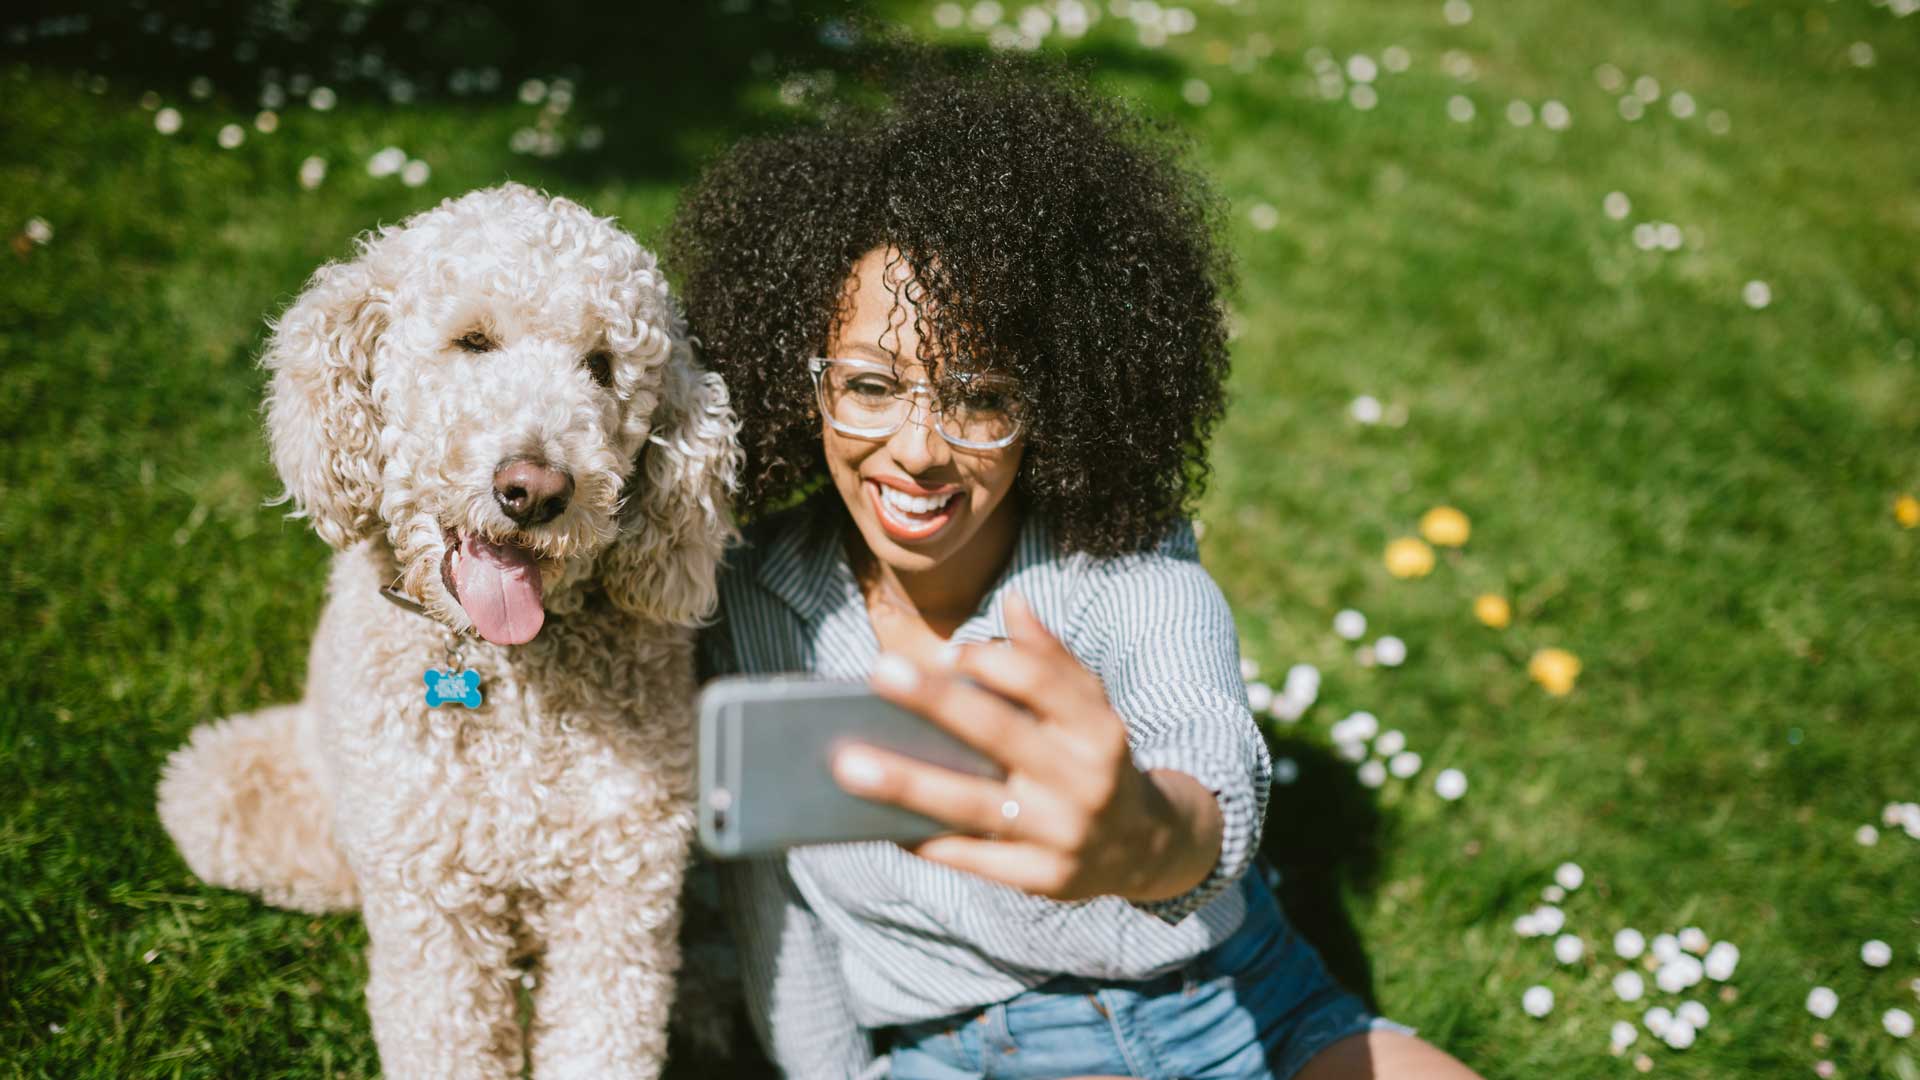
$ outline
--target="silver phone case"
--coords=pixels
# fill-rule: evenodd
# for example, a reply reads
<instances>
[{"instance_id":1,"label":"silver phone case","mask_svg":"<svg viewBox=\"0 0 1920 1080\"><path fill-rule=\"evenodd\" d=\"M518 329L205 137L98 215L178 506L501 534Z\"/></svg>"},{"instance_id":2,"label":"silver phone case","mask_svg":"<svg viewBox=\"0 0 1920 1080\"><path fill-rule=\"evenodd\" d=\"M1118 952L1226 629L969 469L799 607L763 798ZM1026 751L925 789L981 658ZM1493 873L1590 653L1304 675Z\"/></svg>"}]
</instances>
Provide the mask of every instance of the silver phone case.
<instances>
[{"instance_id":1,"label":"silver phone case","mask_svg":"<svg viewBox=\"0 0 1920 1080\"><path fill-rule=\"evenodd\" d=\"M859 798L843 791L831 776L830 759L841 746L858 741L973 775L997 778L1004 774L995 762L919 716L875 696L864 684L823 680L807 676L727 677L706 684L698 698L698 838L712 855L729 858L761 854L810 843L876 840L909 841L949 832L951 828L916 813Z\"/></svg>"}]
</instances>

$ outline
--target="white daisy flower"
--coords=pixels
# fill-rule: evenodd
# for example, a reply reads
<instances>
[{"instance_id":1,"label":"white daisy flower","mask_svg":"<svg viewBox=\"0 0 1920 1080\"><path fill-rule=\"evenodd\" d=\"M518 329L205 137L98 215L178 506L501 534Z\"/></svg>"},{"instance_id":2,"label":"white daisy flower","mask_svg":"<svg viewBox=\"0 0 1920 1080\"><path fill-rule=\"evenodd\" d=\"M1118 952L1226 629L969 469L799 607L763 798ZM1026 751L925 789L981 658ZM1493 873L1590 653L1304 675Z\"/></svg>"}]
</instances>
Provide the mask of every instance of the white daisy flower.
<instances>
[{"instance_id":1,"label":"white daisy flower","mask_svg":"<svg viewBox=\"0 0 1920 1080\"><path fill-rule=\"evenodd\" d=\"M1290 692L1283 692L1273 703L1270 714L1273 718L1287 724L1296 723L1312 704L1312 699L1299 697Z\"/></svg>"},{"instance_id":2,"label":"white daisy flower","mask_svg":"<svg viewBox=\"0 0 1920 1080\"><path fill-rule=\"evenodd\" d=\"M1382 404L1371 395L1361 395L1352 401L1349 412L1355 420L1363 424L1372 425L1379 421L1383 412ZM1356 639L1359 635L1355 634L1350 640Z\"/></svg>"},{"instance_id":3,"label":"white daisy flower","mask_svg":"<svg viewBox=\"0 0 1920 1080\"><path fill-rule=\"evenodd\" d=\"M327 174L327 162L319 156L310 156L302 161L298 174L299 183L304 189L312 190L320 186Z\"/></svg>"},{"instance_id":4,"label":"white daisy flower","mask_svg":"<svg viewBox=\"0 0 1920 1080\"><path fill-rule=\"evenodd\" d=\"M1469 123L1475 116L1475 108L1471 100L1463 95L1454 95L1449 98L1446 107L1447 115L1457 123Z\"/></svg>"},{"instance_id":5,"label":"white daisy flower","mask_svg":"<svg viewBox=\"0 0 1920 1080\"><path fill-rule=\"evenodd\" d=\"M1407 648L1404 642L1396 636L1383 636L1376 641L1374 646L1375 656L1379 663L1388 667L1398 667L1407 657Z\"/></svg>"},{"instance_id":6,"label":"white daisy flower","mask_svg":"<svg viewBox=\"0 0 1920 1080\"><path fill-rule=\"evenodd\" d=\"M426 162L416 159L407 162L400 173L400 179L405 186L412 188L423 186L428 180L431 172L430 167Z\"/></svg>"},{"instance_id":7,"label":"white daisy flower","mask_svg":"<svg viewBox=\"0 0 1920 1080\"><path fill-rule=\"evenodd\" d=\"M1694 1044L1697 1032L1695 1026L1683 1019L1675 1018L1668 1026L1662 1037L1668 1046L1677 1050L1685 1050Z\"/></svg>"},{"instance_id":8,"label":"white daisy flower","mask_svg":"<svg viewBox=\"0 0 1920 1080\"><path fill-rule=\"evenodd\" d=\"M1636 959L1646 950L1646 940L1640 932L1632 928L1625 928L1616 932L1613 940L1616 954L1623 959L1630 960Z\"/></svg>"},{"instance_id":9,"label":"white daisy flower","mask_svg":"<svg viewBox=\"0 0 1920 1080\"><path fill-rule=\"evenodd\" d=\"M1699 955L1705 953L1709 947L1711 941L1699 927L1686 927L1679 932L1677 939L1680 946L1683 950Z\"/></svg>"},{"instance_id":10,"label":"white daisy flower","mask_svg":"<svg viewBox=\"0 0 1920 1080\"><path fill-rule=\"evenodd\" d=\"M179 111L171 107L166 107L161 109L156 113L154 122L156 130L163 135L171 135L176 133L181 129L183 121Z\"/></svg>"},{"instance_id":11,"label":"white daisy flower","mask_svg":"<svg viewBox=\"0 0 1920 1080\"><path fill-rule=\"evenodd\" d=\"M1355 641L1364 635L1368 623L1364 614L1354 609L1344 609L1336 614L1333 621L1334 632L1344 640Z\"/></svg>"},{"instance_id":12,"label":"white daisy flower","mask_svg":"<svg viewBox=\"0 0 1920 1080\"><path fill-rule=\"evenodd\" d=\"M1855 841L1862 846L1875 846L1879 839L1879 832L1872 824L1863 824L1856 831L1854 835Z\"/></svg>"},{"instance_id":13,"label":"white daisy flower","mask_svg":"<svg viewBox=\"0 0 1920 1080\"><path fill-rule=\"evenodd\" d=\"M1536 985L1526 990L1523 995L1522 1004L1527 1014L1535 1018L1543 1018L1552 1011L1554 1004L1554 996L1551 990L1544 986Z\"/></svg>"},{"instance_id":14,"label":"white daisy flower","mask_svg":"<svg viewBox=\"0 0 1920 1080\"><path fill-rule=\"evenodd\" d=\"M1769 285L1765 282L1758 279L1747 282L1742 291L1742 300L1751 308L1755 310L1763 309L1769 305L1771 300L1771 291Z\"/></svg>"},{"instance_id":15,"label":"white daisy flower","mask_svg":"<svg viewBox=\"0 0 1920 1080\"><path fill-rule=\"evenodd\" d=\"M1698 1001L1688 1001L1682 1003L1675 1011L1676 1018L1687 1022L1697 1030L1706 1027L1709 1021L1709 1013L1705 1005Z\"/></svg>"},{"instance_id":16,"label":"white daisy flower","mask_svg":"<svg viewBox=\"0 0 1920 1080\"><path fill-rule=\"evenodd\" d=\"M1406 738L1403 732L1396 729L1390 729L1379 734L1372 744L1376 752L1389 757L1398 754L1406 748Z\"/></svg>"},{"instance_id":17,"label":"white daisy flower","mask_svg":"<svg viewBox=\"0 0 1920 1080\"><path fill-rule=\"evenodd\" d=\"M1348 740L1336 742L1336 752L1339 757L1351 763L1358 764L1366 760L1368 756L1368 748L1364 742Z\"/></svg>"},{"instance_id":18,"label":"white daisy flower","mask_svg":"<svg viewBox=\"0 0 1920 1080\"><path fill-rule=\"evenodd\" d=\"M1262 682L1255 681L1246 685L1248 703L1251 710L1255 712L1266 712L1271 706L1274 699L1274 692L1270 686Z\"/></svg>"},{"instance_id":19,"label":"white daisy flower","mask_svg":"<svg viewBox=\"0 0 1920 1080\"><path fill-rule=\"evenodd\" d=\"M1551 884L1542 889L1541 899L1547 903L1556 904L1562 903L1566 897L1566 891L1557 884Z\"/></svg>"},{"instance_id":20,"label":"white daisy flower","mask_svg":"<svg viewBox=\"0 0 1920 1080\"><path fill-rule=\"evenodd\" d=\"M1607 217L1613 220L1624 220L1631 211L1631 201L1627 195L1619 191L1614 191L1607 194L1603 200L1603 211Z\"/></svg>"},{"instance_id":21,"label":"white daisy flower","mask_svg":"<svg viewBox=\"0 0 1920 1080\"><path fill-rule=\"evenodd\" d=\"M1678 957L1682 952L1677 938L1673 934L1663 933L1656 936L1650 944L1651 953L1656 961L1662 964L1669 963Z\"/></svg>"},{"instance_id":22,"label":"white daisy flower","mask_svg":"<svg viewBox=\"0 0 1920 1080\"><path fill-rule=\"evenodd\" d=\"M1379 724L1377 718L1371 713L1364 710L1357 710L1335 724L1331 734L1335 742L1364 742L1373 739L1379 732Z\"/></svg>"},{"instance_id":23,"label":"white daisy flower","mask_svg":"<svg viewBox=\"0 0 1920 1080\"><path fill-rule=\"evenodd\" d=\"M1559 907L1547 904L1543 904L1536 907L1533 912L1535 920L1543 935L1557 934L1565 927L1565 914Z\"/></svg>"},{"instance_id":24,"label":"white daisy flower","mask_svg":"<svg viewBox=\"0 0 1920 1080\"><path fill-rule=\"evenodd\" d=\"M1824 1020L1833 1016L1838 1004L1838 996L1832 989L1822 986L1817 986L1810 991L1806 1001L1806 1010L1817 1018Z\"/></svg>"},{"instance_id":25,"label":"white daisy flower","mask_svg":"<svg viewBox=\"0 0 1920 1080\"><path fill-rule=\"evenodd\" d=\"M1725 941L1715 944L1708 952L1702 964L1706 975L1717 982L1724 982L1732 976L1740 958L1740 952L1737 946Z\"/></svg>"},{"instance_id":26,"label":"white daisy flower","mask_svg":"<svg viewBox=\"0 0 1920 1080\"><path fill-rule=\"evenodd\" d=\"M1911 1014L1900 1008L1886 1010L1882 1018L1883 1027L1892 1036L1899 1039L1905 1039L1912 1035L1914 1030L1914 1019Z\"/></svg>"},{"instance_id":27,"label":"white daisy flower","mask_svg":"<svg viewBox=\"0 0 1920 1080\"><path fill-rule=\"evenodd\" d=\"M1648 1009L1643 1015L1643 1023L1647 1030L1657 1038L1663 1037L1675 1019L1670 1009L1657 1005Z\"/></svg>"},{"instance_id":28,"label":"white daisy flower","mask_svg":"<svg viewBox=\"0 0 1920 1080\"><path fill-rule=\"evenodd\" d=\"M1517 917L1512 924L1515 934L1524 938L1532 938L1540 936L1540 931L1532 914L1528 913Z\"/></svg>"},{"instance_id":29,"label":"white daisy flower","mask_svg":"<svg viewBox=\"0 0 1920 1080\"><path fill-rule=\"evenodd\" d=\"M1576 863L1570 861L1561 863L1556 869L1554 875L1555 881L1563 888L1570 892L1578 890L1584 882L1584 870Z\"/></svg>"},{"instance_id":30,"label":"white daisy flower","mask_svg":"<svg viewBox=\"0 0 1920 1080\"><path fill-rule=\"evenodd\" d=\"M1862 962L1871 967L1878 968L1884 968L1889 964L1892 958L1892 949L1886 942L1876 939L1863 943L1860 952Z\"/></svg>"},{"instance_id":31,"label":"white daisy flower","mask_svg":"<svg viewBox=\"0 0 1920 1080\"><path fill-rule=\"evenodd\" d=\"M1435 782L1435 791L1445 801L1455 801L1464 796L1468 789L1468 779L1459 769L1450 768L1444 770L1437 775Z\"/></svg>"},{"instance_id":32,"label":"white daisy flower","mask_svg":"<svg viewBox=\"0 0 1920 1080\"><path fill-rule=\"evenodd\" d=\"M1555 939L1553 948L1556 959L1563 965L1571 965L1577 963L1584 956L1585 950L1584 942L1579 936L1571 933L1564 933Z\"/></svg>"},{"instance_id":33,"label":"white daisy flower","mask_svg":"<svg viewBox=\"0 0 1920 1080\"><path fill-rule=\"evenodd\" d=\"M29 219L24 225L24 234L32 243L43 246L49 243L54 235L52 226L43 218L37 216Z\"/></svg>"},{"instance_id":34,"label":"white daisy flower","mask_svg":"<svg viewBox=\"0 0 1920 1080\"><path fill-rule=\"evenodd\" d=\"M1624 1002L1630 1003L1640 1000L1645 994L1645 985L1642 976L1636 971L1629 969L1617 973L1612 981L1612 988L1617 997Z\"/></svg>"},{"instance_id":35,"label":"white daisy flower","mask_svg":"<svg viewBox=\"0 0 1920 1080\"><path fill-rule=\"evenodd\" d=\"M1638 1039L1638 1028L1629 1021L1617 1021L1612 1026L1610 1033L1610 1041L1613 1046L1622 1049L1633 1044Z\"/></svg>"},{"instance_id":36,"label":"white daisy flower","mask_svg":"<svg viewBox=\"0 0 1920 1080\"><path fill-rule=\"evenodd\" d=\"M1361 784L1369 788L1379 788L1385 783L1387 776L1386 766L1377 759L1372 759L1361 764L1358 770L1358 778Z\"/></svg>"},{"instance_id":37,"label":"white daisy flower","mask_svg":"<svg viewBox=\"0 0 1920 1080\"><path fill-rule=\"evenodd\" d=\"M408 160L406 152L397 146L387 146L370 157L366 167L369 177L380 178L395 175L403 168Z\"/></svg>"}]
</instances>

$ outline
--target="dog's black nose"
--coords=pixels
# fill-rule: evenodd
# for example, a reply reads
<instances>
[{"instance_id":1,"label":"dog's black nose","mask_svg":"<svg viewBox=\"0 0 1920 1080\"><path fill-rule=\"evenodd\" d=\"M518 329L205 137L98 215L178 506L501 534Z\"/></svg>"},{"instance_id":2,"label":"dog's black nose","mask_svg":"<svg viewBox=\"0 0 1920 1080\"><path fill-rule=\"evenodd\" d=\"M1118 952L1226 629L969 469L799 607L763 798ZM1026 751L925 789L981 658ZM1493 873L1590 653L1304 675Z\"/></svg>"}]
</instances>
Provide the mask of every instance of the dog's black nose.
<instances>
[{"instance_id":1,"label":"dog's black nose","mask_svg":"<svg viewBox=\"0 0 1920 1080\"><path fill-rule=\"evenodd\" d=\"M514 460L503 464L494 474L493 485L496 503L507 516L522 527L533 527L552 520L564 512L574 491L574 482L570 473L526 460Z\"/></svg>"}]
</instances>

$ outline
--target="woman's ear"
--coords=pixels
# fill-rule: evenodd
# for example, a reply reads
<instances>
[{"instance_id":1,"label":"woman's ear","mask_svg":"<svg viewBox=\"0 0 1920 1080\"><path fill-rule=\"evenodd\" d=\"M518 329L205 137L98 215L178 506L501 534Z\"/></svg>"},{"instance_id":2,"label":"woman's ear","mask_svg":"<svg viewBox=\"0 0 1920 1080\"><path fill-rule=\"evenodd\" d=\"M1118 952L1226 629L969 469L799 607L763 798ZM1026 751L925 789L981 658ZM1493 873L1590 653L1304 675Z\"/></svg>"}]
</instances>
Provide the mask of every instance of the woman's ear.
<instances>
[{"instance_id":1,"label":"woman's ear","mask_svg":"<svg viewBox=\"0 0 1920 1080\"><path fill-rule=\"evenodd\" d=\"M727 544L736 537L729 506L741 461L736 423L722 378L695 366L689 344L678 339L663 370L663 386L651 434L623 494L621 534L601 556L598 573L615 604L635 615L689 627L699 625L717 606L716 572Z\"/></svg>"},{"instance_id":2,"label":"woman's ear","mask_svg":"<svg viewBox=\"0 0 1920 1080\"><path fill-rule=\"evenodd\" d=\"M371 245L365 245L358 260L323 266L275 324L261 363L272 375L265 406L272 458L285 490L268 504L295 503L294 516L307 516L318 534L330 545L341 550L377 530L380 471L378 448L379 423L371 398L371 356L387 321L389 293L377 285L370 265Z\"/></svg>"}]
</instances>

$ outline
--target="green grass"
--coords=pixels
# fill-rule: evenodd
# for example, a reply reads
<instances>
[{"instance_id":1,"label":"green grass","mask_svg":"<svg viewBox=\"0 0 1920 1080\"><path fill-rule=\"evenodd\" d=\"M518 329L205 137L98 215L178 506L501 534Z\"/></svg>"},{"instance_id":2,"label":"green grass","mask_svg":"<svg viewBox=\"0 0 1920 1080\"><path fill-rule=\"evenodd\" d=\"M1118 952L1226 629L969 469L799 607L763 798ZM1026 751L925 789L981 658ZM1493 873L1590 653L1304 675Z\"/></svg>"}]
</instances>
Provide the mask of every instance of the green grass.
<instances>
[{"instance_id":1,"label":"green grass","mask_svg":"<svg viewBox=\"0 0 1920 1080\"><path fill-rule=\"evenodd\" d=\"M1238 611L1244 649L1271 677L1304 660L1326 675L1319 706L1275 737L1304 777L1277 792L1268 828L1294 912L1343 976L1491 1078L1638 1076L1606 1051L1609 1024L1640 1013L1610 995L1612 930L1700 927L1743 948L1737 993L1685 1054L1639 1042L1667 1077L1806 1076L1823 1055L1849 1076L1916 1077L1920 1049L1880 1030L1883 1009L1920 1010L1920 844L1891 829L1871 848L1851 838L1890 799L1920 799L1920 533L1894 523L1893 498L1920 489L1920 154L1920 41L1914 24L1868 3L1480 4L1466 26L1448 26L1437 3L1204 3L1194 32L1148 50L1110 16L1068 51L1187 131L1230 205L1229 236L1241 259L1232 408L1216 439L1204 556ZM0 233L44 217L53 241L0 257L0 532L6 556L0 691L0 1077L366 1076L377 1068L362 1004L358 921L294 916L195 883L151 812L158 764L197 722L298 694L328 553L313 535L260 503L276 491L259 431L261 322L359 230L505 177L549 186L656 238L701 152L778 114L776 75L755 74L750 55L813 56L784 38L733 43L706 84L615 102L587 75L569 129L601 119L608 147L545 160L511 154L507 138L537 112L498 93L398 107L350 92L332 113L286 107L279 131L221 151L213 132L253 114L252 82L228 78L206 104L184 94L186 68L85 87L73 61L16 47L0 78ZM1375 711L1426 757L1420 777L1368 792L1328 751L1327 725L1355 707ZM1510 929L1565 858L1588 872L1565 907L1591 958L1570 968ZM1443 502L1472 516L1473 539L1421 581L1391 579L1379 553ZM1370 111L1314 97L1307 50L1380 58L1391 43L1410 50L1411 70L1381 75ZM1592 74L1605 61L1698 98L1700 115L1677 120L1662 99L1628 124ZM1411 646L1402 668L1362 668L1328 626L1349 605ZM1572 695L1553 699L1526 680L1526 657L1550 644L1575 651L1586 667ZM364 160L391 142L434 167L423 189L366 175ZM1564 101L1574 120L1562 133L1503 119L1511 99ZM151 85L188 117L182 134L162 138L137 99ZM1364 392L1407 410L1404 426L1355 424L1346 406ZM1471 619L1471 598L1491 590L1514 601L1515 624L1494 632ZM1683 226L1681 251L1637 251L1630 228L1646 220ZM1842 1011L1822 1024L1801 1006L1812 984L1836 988ZM1430 782L1447 765L1471 777L1466 798L1444 804ZM1521 991L1540 982L1560 999L1544 1021L1520 1012ZM920 6L887 7L919 31L960 43ZM294 181L310 153L332 164L318 191ZM1864 968L1861 941L1892 943L1892 967ZM1446 73L1449 48L1475 61L1473 82ZM1600 212L1612 190L1632 198L1626 222ZM1750 310L1742 285L1769 283L1773 303ZM1455 93L1478 108L1467 125L1445 118ZM1197 77L1212 97L1197 108L1181 92ZM1270 232L1250 224L1260 203L1276 211Z\"/></svg>"}]
</instances>

